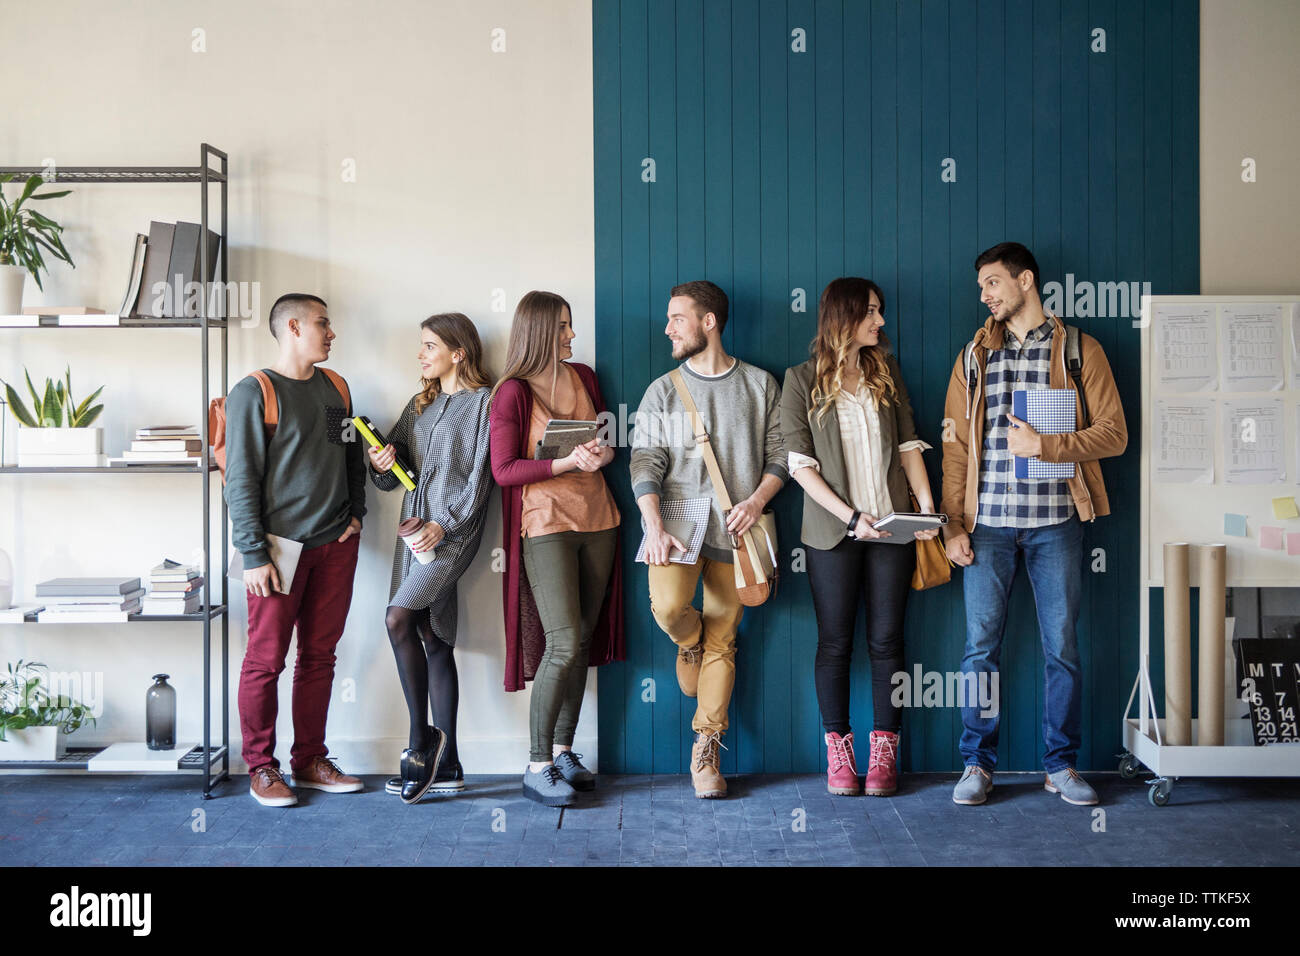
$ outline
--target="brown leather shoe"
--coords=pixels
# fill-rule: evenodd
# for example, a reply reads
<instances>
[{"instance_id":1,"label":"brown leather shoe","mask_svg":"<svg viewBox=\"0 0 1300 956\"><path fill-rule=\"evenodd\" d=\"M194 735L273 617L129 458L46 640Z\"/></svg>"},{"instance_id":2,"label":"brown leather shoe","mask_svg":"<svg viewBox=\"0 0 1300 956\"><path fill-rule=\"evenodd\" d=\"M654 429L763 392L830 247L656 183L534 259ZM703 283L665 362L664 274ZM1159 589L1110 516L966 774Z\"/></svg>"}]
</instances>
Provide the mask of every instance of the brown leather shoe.
<instances>
[{"instance_id":1,"label":"brown leather shoe","mask_svg":"<svg viewBox=\"0 0 1300 956\"><path fill-rule=\"evenodd\" d=\"M271 766L266 766L250 773L250 795L262 805L274 807L284 807L296 805L298 801L292 789L288 786L279 770Z\"/></svg>"},{"instance_id":2,"label":"brown leather shoe","mask_svg":"<svg viewBox=\"0 0 1300 956\"><path fill-rule=\"evenodd\" d=\"M680 689L688 697L693 698L697 696L699 678L702 660L702 653L701 640L689 647L680 647L678 653L676 661L676 674Z\"/></svg>"},{"instance_id":3,"label":"brown leather shoe","mask_svg":"<svg viewBox=\"0 0 1300 956\"><path fill-rule=\"evenodd\" d=\"M317 756L308 767L293 773L295 786L335 793L358 792L364 790L364 782L359 778L346 775L330 760L324 756Z\"/></svg>"},{"instance_id":4,"label":"brown leather shoe","mask_svg":"<svg viewBox=\"0 0 1300 956\"><path fill-rule=\"evenodd\" d=\"M721 732L698 732L692 750L691 773L696 798L712 799L725 797L727 793L727 786L719 766Z\"/></svg>"}]
</instances>

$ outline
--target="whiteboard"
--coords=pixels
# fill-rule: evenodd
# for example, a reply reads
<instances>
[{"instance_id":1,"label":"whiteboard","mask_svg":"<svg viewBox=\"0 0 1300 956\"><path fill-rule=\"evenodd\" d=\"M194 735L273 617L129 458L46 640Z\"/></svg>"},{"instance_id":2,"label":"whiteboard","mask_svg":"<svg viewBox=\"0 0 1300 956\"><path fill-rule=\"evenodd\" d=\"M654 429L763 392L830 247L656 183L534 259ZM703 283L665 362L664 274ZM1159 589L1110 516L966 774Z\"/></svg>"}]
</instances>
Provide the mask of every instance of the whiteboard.
<instances>
[{"instance_id":1,"label":"whiteboard","mask_svg":"<svg viewBox=\"0 0 1300 956\"><path fill-rule=\"evenodd\" d=\"M1300 296L1159 295L1142 297L1141 572L1145 585L1161 587L1163 576L1163 547L1166 542L1225 543L1228 550L1227 585L1243 587L1300 586L1300 555L1287 554L1286 534L1300 534L1300 520L1274 517L1273 498L1300 495L1300 361ZM1230 435L1223 419L1225 402L1270 407L1281 400L1281 458L1285 474L1252 485L1227 481ZM1213 429L1213 477L1208 483L1185 483L1162 480L1157 468L1160 449L1156 406L1199 405L1210 403ZM1241 325L1234 317L1247 312L1272 312L1267 306L1281 306L1281 389L1234 390L1232 384L1261 384L1244 378L1228 380L1229 332L1236 331L1234 341L1241 341ZM1194 354L1177 363L1168 361L1179 321L1172 313L1197 314L1201 308L1208 310L1217 377L1211 386L1198 388ZM1260 546L1261 528L1282 528L1283 548L1271 551ZM1225 513L1245 516L1247 537L1225 534ZM1192 585L1198 581L1197 549L1192 547L1190 565ZM1181 372L1168 371L1176 363Z\"/></svg>"}]
</instances>

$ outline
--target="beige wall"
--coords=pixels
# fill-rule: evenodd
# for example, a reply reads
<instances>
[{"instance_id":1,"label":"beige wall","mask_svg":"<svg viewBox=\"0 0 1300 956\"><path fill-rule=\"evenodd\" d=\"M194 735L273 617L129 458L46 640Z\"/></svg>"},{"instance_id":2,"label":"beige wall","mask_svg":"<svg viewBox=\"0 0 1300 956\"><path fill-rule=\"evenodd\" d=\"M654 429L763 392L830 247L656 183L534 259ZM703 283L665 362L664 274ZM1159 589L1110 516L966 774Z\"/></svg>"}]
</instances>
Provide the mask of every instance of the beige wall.
<instances>
[{"instance_id":1,"label":"beige wall","mask_svg":"<svg viewBox=\"0 0 1300 956\"><path fill-rule=\"evenodd\" d=\"M4 35L17 39L0 59L0 81L11 93L0 129L0 164L194 165L204 139L231 154L230 277L259 283L262 311L284 290L312 291L327 298L339 337L332 365L349 379L358 410L389 424L415 389L419 320L435 311L462 310L477 322L493 367L499 369L515 301L529 288L554 288L574 303L578 360L593 358L592 76L589 0L462 0L458 2L115 2L62 0L49 5L5 4ZM5 477L0 484L0 546L15 558L19 598L30 599L34 583L57 574L142 574L164 554L185 559L199 543L196 479L178 476ZM0 378L56 374L69 362L75 385L104 384L106 442L116 454L138 426L165 420L196 421L199 404L197 332L6 332L0 344ZM149 675L167 670L179 690L182 737L193 741L201 731L199 628L159 623L102 627L0 626L0 659L41 659L54 669L103 673L107 706L101 723L76 735L85 743L140 739ZM406 737L406 716L383 622L400 497L371 491L354 600L339 658L328 740L347 770L394 771ZM470 772L516 772L527 757L527 695L504 693L500 576L490 571L491 551L500 544L499 503L494 493L480 557L461 583L460 659L462 759ZM43 295L29 283L28 304L81 303L117 308L133 236L153 219L198 218L197 186L85 186L46 210L64 222L77 269L53 268ZM260 315L230 333L232 379L273 360L273 342ZM231 618L233 675L244 650L245 605L237 593ZM595 760L594 676L577 745ZM288 671L282 680L281 760L290 742ZM505 29L505 53L491 51L493 29ZM195 52L195 30L202 30L207 52ZM355 183L342 175L349 160L355 163ZM232 735L239 740L232 692Z\"/></svg>"},{"instance_id":2,"label":"beige wall","mask_svg":"<svg viewBox=\"0 0 1300 956\"><path fill-rule=\"evenodd\" d=\"M1259 294L1300 292L1300 89L1300 4L1293 0L1202 0L1200 98L1201 294ZM1256 160L1256 183L1242 182L1242 160L1248 157Z\"/></svg>"}]
</instances>

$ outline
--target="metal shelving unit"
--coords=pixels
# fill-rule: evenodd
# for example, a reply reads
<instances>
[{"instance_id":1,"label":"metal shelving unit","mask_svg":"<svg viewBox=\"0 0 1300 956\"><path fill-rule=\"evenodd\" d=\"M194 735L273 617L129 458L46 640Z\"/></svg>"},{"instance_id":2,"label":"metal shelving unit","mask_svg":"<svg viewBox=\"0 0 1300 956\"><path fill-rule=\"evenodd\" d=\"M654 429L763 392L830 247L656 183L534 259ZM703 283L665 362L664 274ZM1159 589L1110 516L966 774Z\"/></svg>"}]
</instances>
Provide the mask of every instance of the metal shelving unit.
<instances>
[{"instance_id":1,"label":"metal shelving unit","mask_svg":"<svg viewBox=\"0 0 1300 956\"><path fill-rule=\"evenodd\" d=\"M203 643L203 741L174 773L201 773L204 799L210 799L213 786L229 778L229 649L228 588L223 565L229 549L228 513L223 496L221 506L221 550L217 566L221 583L219 601L213 601L211 521L211 476L216 467L210 457L207 407L210 394L210 331L220 332L220 396L228 392L228 316L207 314L211 297L209 243L200 241L200 281L202 288L198 318L163 319L146 316L122 318L116 326L60 326L57 316L41 316L39 325L3 330L8 332L58 328L81 331L143 328L200 329L202 403L199 411L202 457L199 467L149 466L82 468L0 468L0 474L196 474L202 477L202 533L203 607L208 610L188 615L147 616L131 614L127 624L154 621L201 622ZM200 146L199 165L192 167L60 167L57 171L57 184L128 183L194 183L200 186L200 236L206 236L211 219L209 212L209 186L219 187L220 283L228 282L228 154L205 143ZM221 745L213 747L211 720L213 622L220 621L221 661ZM72 758L55 761L2 761L0 769L83 769L100 748L68 748ZM17 178L45 174L44 167L0 167L0 174L13 173ZM214 773L213 765L220 760L220 769Z\"/></svg>"}]
</instances>

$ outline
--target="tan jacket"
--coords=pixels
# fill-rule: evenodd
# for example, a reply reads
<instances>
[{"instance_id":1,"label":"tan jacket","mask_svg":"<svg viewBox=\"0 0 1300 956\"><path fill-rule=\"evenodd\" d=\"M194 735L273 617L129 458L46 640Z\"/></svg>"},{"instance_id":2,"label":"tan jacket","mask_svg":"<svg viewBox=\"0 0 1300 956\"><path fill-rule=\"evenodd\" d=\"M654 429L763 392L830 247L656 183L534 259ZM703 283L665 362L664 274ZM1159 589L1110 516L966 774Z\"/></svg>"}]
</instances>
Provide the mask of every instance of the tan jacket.
<instances>
[{"instance_id":1,"label":"tan jacket","mask_svg":"<svg viewBox=\"0 0 1300 956\"><path fill-rule=\"evenodd\" d=\"M963 349L956 357L946 397L943 439L941 510L949 515L944 537L970 532L976 525L980 465L985 417L984 374L987 351L1003 347L1004 325L990 317L974 337L972 363L977 377L973 396L968 393ZM1098 460L1122 454L1127 444L1127 429L1118 391L1102 347L1092 336L1080 333L1083 384L1092 426L1069 434L1042 435L1042 460L1048 462L1076 462L1075 477L1066 480L1081 521L1111 513ZM1057 316L1048 315L1055 325L1052 335L1049 388L1074 390L1074 384L1065 367L1065 326ZM1082 409L1076 401L1076 414L1082 423Z\"/></svg>"}]
</instances>

